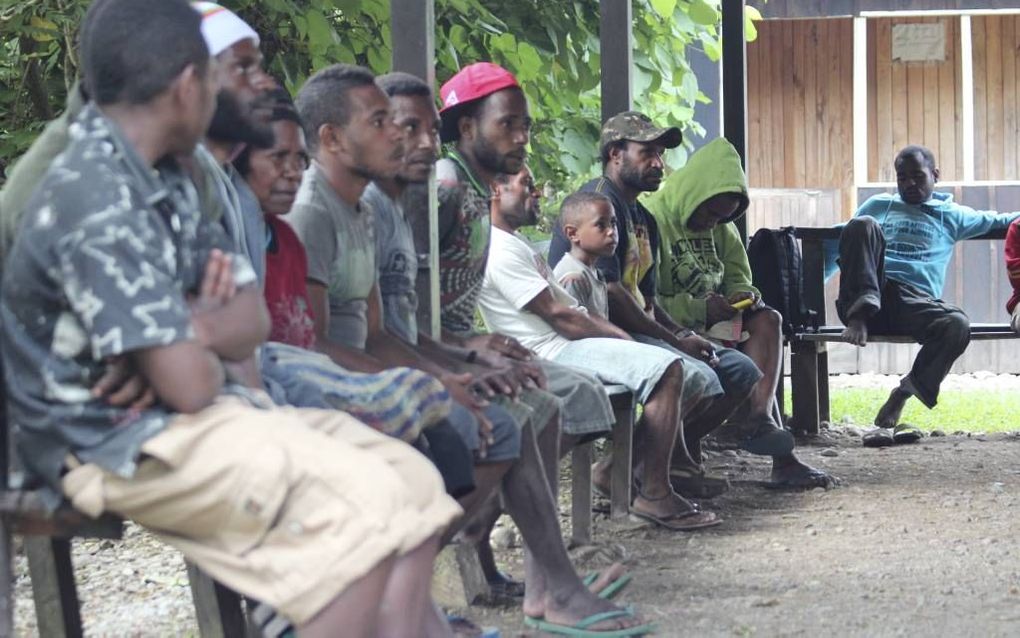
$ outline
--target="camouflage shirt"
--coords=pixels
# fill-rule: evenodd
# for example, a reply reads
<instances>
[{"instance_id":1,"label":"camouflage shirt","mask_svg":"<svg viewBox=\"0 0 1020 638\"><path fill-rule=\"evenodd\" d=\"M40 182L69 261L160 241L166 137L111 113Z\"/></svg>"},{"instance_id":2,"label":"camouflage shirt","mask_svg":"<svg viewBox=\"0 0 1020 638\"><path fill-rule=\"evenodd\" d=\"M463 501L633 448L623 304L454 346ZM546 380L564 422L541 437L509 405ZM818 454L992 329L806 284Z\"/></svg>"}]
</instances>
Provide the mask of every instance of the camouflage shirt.
<instances>
[{"instance_id":1,"label":"camouflage shirt","mask_svg":"<svg viewBox=\"0 0 1020 638\"><path fill-rule=\"evenodd\" d=\"M110 357L194 338L185 294L197 290L210 251L215 247L229 252L230 244L219 225L202 220L194 186L170 159L150 168L121 133L95 106L88 106L69 127L69 147L53 162L27 206L4 273L0 303L3 357L11 422L16 428L19 453L28 470L56 489L66 454L126 477L133 474L141 445L164 428L172 414L163 405L140 411L113 407L92 396L91 388L104 371ZM244 259L235 257L235 278L238 286L254 282L254 272Z\"/></svg>"}]
</instances>

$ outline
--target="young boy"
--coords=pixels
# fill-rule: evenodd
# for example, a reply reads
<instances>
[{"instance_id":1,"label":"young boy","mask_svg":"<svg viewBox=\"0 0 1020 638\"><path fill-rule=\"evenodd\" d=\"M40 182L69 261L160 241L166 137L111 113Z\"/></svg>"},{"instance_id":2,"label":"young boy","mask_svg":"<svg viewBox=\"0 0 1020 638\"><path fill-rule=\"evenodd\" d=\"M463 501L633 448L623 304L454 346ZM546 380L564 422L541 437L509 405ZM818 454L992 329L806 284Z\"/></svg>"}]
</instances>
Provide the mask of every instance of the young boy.
<instances>
[{"instance_id":1,"label":"young boy","mask_svg":"<svg viewBox=\"0 0 1020 638\"><path fill-rule=\"evenodd\" d=\"M615 252L618 242L616 231L616 218L612 204L608 197L600 193L580 191L566 198L561 206L560 225L565 236L571 244L571 251L565 254L554 269L554 275L559 283L591 314L608 319L608 285L603 275L595 266L599 258L612 256Z\"/></svg>"}]
</instances>

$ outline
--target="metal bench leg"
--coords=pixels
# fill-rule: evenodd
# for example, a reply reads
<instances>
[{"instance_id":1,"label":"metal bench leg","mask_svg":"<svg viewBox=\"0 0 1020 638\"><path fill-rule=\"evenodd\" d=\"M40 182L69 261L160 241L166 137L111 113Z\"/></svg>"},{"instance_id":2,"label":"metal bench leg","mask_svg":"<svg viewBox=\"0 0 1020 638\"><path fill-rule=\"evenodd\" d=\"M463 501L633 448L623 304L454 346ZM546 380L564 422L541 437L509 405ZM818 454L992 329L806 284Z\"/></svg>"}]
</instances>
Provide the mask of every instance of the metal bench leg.
<instances>
[{"instance_id":1,"label":"metal bench leg","mask_svg":"<svg viewBox=\"0 0 1020 638\"><path fill-rule=\"evenodd\" d=\"M50 537L24 537L24 544L32 586L39 635L43 638L77 638L83 635L80 613L72 562L70 540Z\"/></svg>"},{"instance_id":2,"label":"metal bench leg","mask_svg":"<svg viewBox=\"0 0 1020 638\"><path fill-rule=\"evenodd\" d=\"M825 343L819 344L819 351L817 357L818 383L819 421L831 422L830 410L829 387L828 358L827 347Z\"/></svg>"},{"instance_id":3,"label":"metal bench leg","mask_svg":"<svg viewBox=\"0 0 1020 638\"><path fill-rule=\"evenodd\" d=\"M779 376L777 382L775 398L779 413L783 421L780 425L784 425L788 417L785 406L785 358L781 352Z\"/></svg>"},{"instance_id":4,"label":"metal bench leg","mask_svg":"<svg viewBox=\"0 0 1020 638\"><path fill-rule=\"evenodd\" d=\"M613 442L613 458L611 474L611 499L610 515L613 520L628 516L632 497L631 491L634 418L634 400L631 394L612 396L614 412L616 419L612 430Z\"/></svg>"},{"instance_id":5,"label":"metal bench leg","mask_svg":"<svg viewBox=\"0 0 1020 638\"><path fill-rule=\"evenodd\" d=\"M14 587L12 562L13 560L10 530L6 522L0 522L0 636L14 636Z\"/></svg>"},{"instance_id":6,"label":"metal bench leg","mask_svg":"<svg viewBox=\"0 0 1020 638\"><path fill-rule=\"evenodd\" d=\"M592 476L591 472L592 458L592 442L575 446L571 453L571 509L572 531L571 540L574 545L590 544L592 540Z\"/></svg>"},{"instance_id":7,"label":"metal bench leg","mask_svg":"<svg viewBox=\"0 0 1020 638\"><path fill-rule=\"evenodd\" d=\"M187 561L186 566L199 628L199 633L202 638L233 638L246 636L246 623L242 612L240 596L228 588L218 583L191 563Z\"/></svg>"},{"instance_id":8,"label":"metal bench leg","mask_svg":"<svg viewBox=\"0 0 1020 638\"><path fill-rule=\"evenodd\" d=\"M791 383L792 387L793 415L791 421L791 427L795 432L817 434L820 420L819 405L819 380L818 351L817 344L813 342L793 342L791 356Z\"/></svg>"}]
</instances>

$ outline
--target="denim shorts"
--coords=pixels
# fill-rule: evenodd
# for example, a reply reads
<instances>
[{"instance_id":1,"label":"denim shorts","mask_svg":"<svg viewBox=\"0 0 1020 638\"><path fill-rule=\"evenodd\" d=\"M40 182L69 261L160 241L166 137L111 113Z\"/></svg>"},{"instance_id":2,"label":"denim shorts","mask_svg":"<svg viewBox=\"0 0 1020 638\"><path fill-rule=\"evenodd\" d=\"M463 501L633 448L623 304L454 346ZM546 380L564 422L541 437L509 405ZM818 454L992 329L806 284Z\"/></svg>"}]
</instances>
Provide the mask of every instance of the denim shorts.
<instances>
[{"instance_id":1,"label":"denim shorts","mask_svg":"<svg viewBox=\"0 0 1020 638\"><path fill-rule=\"evenodd\" d=\"M688 391L688 384L696 384L702 386L701 398L714 398L722 395L745 398L763 375L754 362L747 356L735 349L716 346L715 350L719 360L717 366L713 368L702 361L676 349L666 342L636 333L633 337L640 342L663 347L680 356L685 362L685 385L683 395L684 400L697 400L698 395L694 393L695 387Z\"/></svg>"},{"instance_id":2,"label":"denim shorts","mask_svg":"<svg viewBox=\"0 0 1020 638\"><path fill-rule=\"evenodd\" d=\"M493 442L487 446L486 456L479 461L485 464L518 459L520 454L521 438L520 426L506 410L494 404L491 404L482 411L492 425ZM470 410L455 402L452 407L447 419L460 436L469 450L476 453L479 448L479 423Z\"/></svg>"},{"instance_id":3,"label":"denim shorts","mask_svg":"<svg viewBox=\"0 0 1020 638\"><path fill-rule=\"evenodd\" d=\"M541 359L537 361L545 375L547 384L547 392L558 398L561 404L560 415L561 431L566 434L577 436L588 435L609 431L615 422L614 412L608 396L602 384L590 374L554 362L550 360Z\"/></svg>"},{"instance_id":4,"label":"denim shorts","mask_svg":"<svg viewBox=\"0 0 1020 638\"><path fill-rule=\"evenodd\" d=\"M633 339L640 343L663 348L679 357L684 362L684 384L681 396L684 405L690 407L705 400L710 400L723 394L723 388L718 377L711 367L696 358L678 350L663 340L641 334L632 334Z\"/></svg>"}]
</instances>

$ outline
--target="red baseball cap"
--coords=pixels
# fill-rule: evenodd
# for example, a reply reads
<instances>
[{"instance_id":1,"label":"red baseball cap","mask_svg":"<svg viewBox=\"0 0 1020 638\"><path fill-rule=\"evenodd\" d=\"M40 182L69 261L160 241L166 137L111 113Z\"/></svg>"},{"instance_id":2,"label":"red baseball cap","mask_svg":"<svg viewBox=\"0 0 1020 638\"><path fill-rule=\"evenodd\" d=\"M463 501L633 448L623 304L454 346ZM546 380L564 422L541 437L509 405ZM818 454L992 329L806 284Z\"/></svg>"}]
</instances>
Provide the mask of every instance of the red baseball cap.
<instances>
[{"instance_id":1,"label":"red baseball cap","mask_svg":"<svg viewBox=\"0 0 1020 638\"><path fill-rule=\"evenodd\" d=\"M457 106L476 101L506 88L521 88L513 74L498 65L488 62L478 62L465 67L440 87L440 96L442 103L440 111L441 116ZM456 136L456 123L449 117L442 120L441 137L444 142L452 141Z\"/></svg>"}]
</instances>

